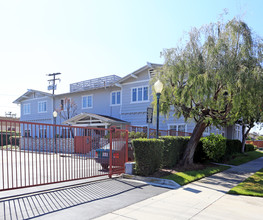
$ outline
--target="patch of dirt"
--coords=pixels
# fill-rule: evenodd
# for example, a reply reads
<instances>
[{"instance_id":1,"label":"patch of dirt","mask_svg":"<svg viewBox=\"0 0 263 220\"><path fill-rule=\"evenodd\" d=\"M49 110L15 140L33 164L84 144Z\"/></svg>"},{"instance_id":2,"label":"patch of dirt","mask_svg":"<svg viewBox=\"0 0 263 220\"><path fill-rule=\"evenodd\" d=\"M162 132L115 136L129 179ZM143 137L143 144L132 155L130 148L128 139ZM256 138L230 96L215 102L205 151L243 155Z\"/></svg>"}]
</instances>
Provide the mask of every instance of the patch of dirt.
<instances>
[{"instance_id":1,"label":"patch of dirt","mask_svg":"<svg viewBox=\"0 0 263 220\"><path fill-rule=\"evenodd\" d=\"M162 169L149 176L153 177L160 178L168 175L177 173L178 172L191 171L196 170L200 170L204 169L208 167L216 167L217 165L208 163L210 164L196 164L185 166L179 166L179 165L171 169L167 169L167 168Z\"/></svg>"}]
</instances>

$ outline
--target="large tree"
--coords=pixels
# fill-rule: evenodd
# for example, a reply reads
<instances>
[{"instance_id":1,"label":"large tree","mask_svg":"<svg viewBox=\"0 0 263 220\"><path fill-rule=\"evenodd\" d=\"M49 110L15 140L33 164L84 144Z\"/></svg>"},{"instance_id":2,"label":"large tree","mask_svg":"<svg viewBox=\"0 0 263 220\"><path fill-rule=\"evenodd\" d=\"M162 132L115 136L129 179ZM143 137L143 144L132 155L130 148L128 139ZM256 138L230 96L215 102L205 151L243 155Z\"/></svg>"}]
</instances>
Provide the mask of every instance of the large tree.
<instances>
[{"instance_id":1,"label":"large tree","mask_svg":"<svg viewBox=\"0 0 263 220\"><path fill-rule=\"evenodd\" d=\"M159 79L163 82L164 86L160 101L160 111L165 114L169 114L172 108L176 117L184 116L185 120L194 120L196 124L191 137L187 145L181 164L185 165L193 163L193 158L196 147L206 127L211 125L220 126L225 126L235 123L239 116L240 102L244 94L242 87L248 82L242 78L248 71L258 75L262 68L262 41L258 38L253 36L251 31L247 25L242 21L235 18L226 23L220 21L201 27L200 29L194 28L189 32L187 40L176 47L171 49L164 49L163 56L165 60L163 67L159 71ZM246 92L246 96L251 95ZM249 73L245 76L249 77Z\"/></svg>"},{"instance_id":2,"label":"large tree","mask_svg":"<svg viewBox=\"0 0 263 220\"><path fill-rule=\"evenodd\" d=\"M248 69L243 73L243 76L241 81L242 85L242 89L238 109L238 114L239 120L236 122L242 126L242 152L245 153L245 146L246 140L251 129L257 124L263 122L263 91L262 87L263 83L263 71L261 67L260 63L259 63L256 71ZM253 62L252 58L249 62Z\"/></svg>"}]
</instances>

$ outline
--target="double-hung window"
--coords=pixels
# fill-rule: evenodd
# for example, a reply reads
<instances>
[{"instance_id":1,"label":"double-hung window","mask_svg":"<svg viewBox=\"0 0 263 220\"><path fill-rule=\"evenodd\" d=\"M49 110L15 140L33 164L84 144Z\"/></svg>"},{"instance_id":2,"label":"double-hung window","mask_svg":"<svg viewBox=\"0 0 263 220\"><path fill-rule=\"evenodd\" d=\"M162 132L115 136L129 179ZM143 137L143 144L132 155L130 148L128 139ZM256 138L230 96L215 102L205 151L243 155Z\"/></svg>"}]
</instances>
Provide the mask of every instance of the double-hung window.
<instances>
[{"instance_id":1,"label":"double-hung window","mask_svg":"<svg viewBox=\"0 0 263 220\"><path fill-rule=\"evenodd\" d=\"M144 86L140 87L132 88L131 94L132 96L132 100L130 101L135 102L139 102L148 101L149 99L149 93L148 95L149 91L148 86Z\"/></svg>"},{"instance_id":2,"label":"double-hung window","mask_svg":"<svg viewBox=\"0 0 263 220\"><path fill-rule=\"evenodd\" d=\"M82 107L83 109L92 108L93 106L93 96L91 95L86 95L88 96L83 96L82 99Z\"/></svg>"},{"instance_id":3,"label":"double-hung window","mask_svg":"<svg viewBox=\"0 0 263 220\"><path fill-rule=\"evenodd\" d=\"M121 92L119 91L115 91L111 93L111 105L120 105L121 103Z\"/></svg>"},{"instance_id":4,"label":"double-hung window","mask_svg":"<svg viewBox=\"0 0 263 220\"><path fill-rule=\"evenodd\" d=\"M45 101L41 101L39 102L38 103L38 112L41 113L47 112L47 102Z\"/></svg>"},{"instance_id":5,"label":"double-hung window","mask_svg":"<svg viewBox=\"0 0 263 220\"><path fill-rule=\"evenodd\" d=\"M24 115L30 114L31 112L31 110L30 103L26 103L28 104L23 104L23 111Z\"/></svg>"}]
</instances>

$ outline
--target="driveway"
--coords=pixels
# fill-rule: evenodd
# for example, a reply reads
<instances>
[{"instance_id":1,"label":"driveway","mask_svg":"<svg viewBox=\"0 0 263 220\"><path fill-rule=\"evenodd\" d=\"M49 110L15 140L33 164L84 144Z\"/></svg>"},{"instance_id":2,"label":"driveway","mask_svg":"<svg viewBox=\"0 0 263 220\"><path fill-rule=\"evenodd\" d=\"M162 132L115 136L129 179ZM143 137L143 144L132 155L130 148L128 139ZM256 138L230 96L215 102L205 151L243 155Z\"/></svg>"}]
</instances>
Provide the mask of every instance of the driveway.
<instances>
[{"instance_id":1,"label":"driveway","mask_svg":"<svg viewBox=\"0 0 263 220\"><path fill-rule=\"evenodd\" d=\"M106 214L152 197L168 191L168 189L153 186L140 182L133 181L120 178L114 178L112 179L105 179L92 182L88 182L75 185L69 185L59 188L36 192L32 191L31 193L22 195L15 195L12 197L0 198L0 219L32 219L30 218L45 219L92 219ZM40 187L34 187L35 191ZM23 191L27 192L28 188ZM5 195L9 194L6 191Z\"/></svg>"}]
</instances>

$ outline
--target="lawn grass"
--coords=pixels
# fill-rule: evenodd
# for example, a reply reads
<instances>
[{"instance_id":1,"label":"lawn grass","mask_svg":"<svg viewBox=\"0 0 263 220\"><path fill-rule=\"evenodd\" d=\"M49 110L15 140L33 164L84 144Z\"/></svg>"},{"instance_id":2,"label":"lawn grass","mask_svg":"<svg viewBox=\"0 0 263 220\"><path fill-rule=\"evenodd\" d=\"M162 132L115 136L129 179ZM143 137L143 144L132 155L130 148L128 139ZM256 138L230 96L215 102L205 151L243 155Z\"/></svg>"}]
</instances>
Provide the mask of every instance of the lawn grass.
<instances>
[{"instance_id":1,"label":"lawn grass","mask_svg":"<svg viewBox=\"0 0 263 220\"><path fill-rule=\"evenodd\" d=\"M263 197L263 169L260 170L250 177L246 179L246 180L230 190L228 193L231 194L235 194L252 196L256 196Z\"/></svg>"},{"instance_id":2,"label":"lawn grass","mask_svg":"<svg viewBox=\"0 0 263 220\"><path fill-rule=\"evenodd\" d=\"M225 166L221 165L222 166L208 167L206 168L201 170L187 171L183 172L179 172L163 177L163 179L168 179L172 180L181 185L185 185L189 183L200 179L211 175L225 170L229 168L229 166Z\"/></svg>"},{"instance_id":3,"label":"lawn grass","mask_svg":"<svg viewBox=\"0 0 263 220\"><path fill-rule=\"evenodd\" d=\"M258 158L263 157L263 152L261 151L249 151L251 152L246 152L246 154L241 154L243 153L237 154L235 154L233 159L232 159L223 163L231 165L236 165L236 166L250 161L254 160Z\"/></svg>"}]
</instances>

